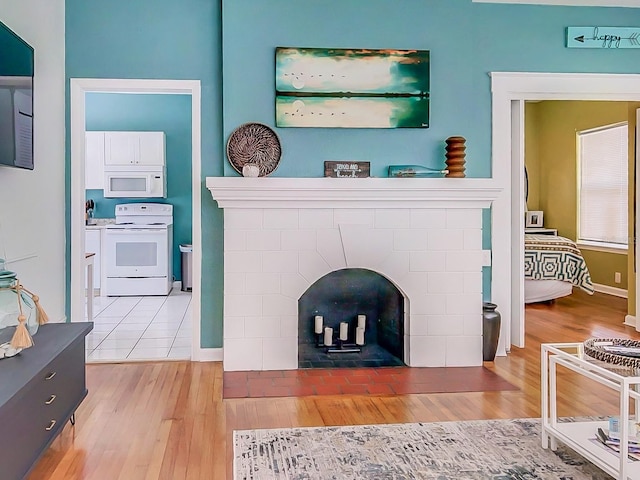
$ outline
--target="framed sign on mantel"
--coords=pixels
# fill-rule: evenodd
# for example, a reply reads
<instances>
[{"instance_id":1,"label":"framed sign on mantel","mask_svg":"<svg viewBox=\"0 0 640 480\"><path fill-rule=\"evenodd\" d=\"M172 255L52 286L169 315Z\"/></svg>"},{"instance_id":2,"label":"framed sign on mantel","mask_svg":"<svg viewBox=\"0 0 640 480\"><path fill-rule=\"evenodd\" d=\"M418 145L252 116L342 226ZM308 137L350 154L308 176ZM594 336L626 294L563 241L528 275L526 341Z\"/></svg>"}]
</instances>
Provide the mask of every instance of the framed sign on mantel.
<instances>
[{"instance_id":1,"label":"framed sign on mantel","mask_svg":"<svg viewBox=\"0 0 640 480\"><path fill-rule=\"evenodd\" d=\"M370 176L370 162L360 161L324 161L324 177L343 178L365 178Z\"/></svg>"}]
</instances>

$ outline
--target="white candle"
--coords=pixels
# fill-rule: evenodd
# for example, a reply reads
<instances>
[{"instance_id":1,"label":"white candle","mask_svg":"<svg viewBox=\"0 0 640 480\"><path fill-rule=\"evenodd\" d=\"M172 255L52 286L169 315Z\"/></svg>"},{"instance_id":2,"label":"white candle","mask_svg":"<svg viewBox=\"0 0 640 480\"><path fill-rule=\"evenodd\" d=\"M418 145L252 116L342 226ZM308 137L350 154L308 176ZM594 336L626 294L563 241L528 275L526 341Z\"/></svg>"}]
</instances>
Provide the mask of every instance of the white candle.
<instances>
[{"instance_id":1,"label":"white candle","mask_svg":"<svg viewBox=\"0 0 640 480\"><path fill-rule=\"evenodd\" d=\"M340 340L342 341L346 341L348 336L348 323L346 322L341 322L340 325L340 331L339 329L340 336Z\"/></svg>"},{"instance_id":2,"label":"white candle","mask_svg":"<svg viewBox=\"0 0 640 480\"><path fill-rule=\"evenodd\" d=\"M364 329L366 325L366 315L358 315L357 318L358 326L357 324L358 328L362 328Z\"/></svg>"},{"instance_id":3,"label":"white candle","mask_svg":"<svg viewBox=\"0 0 640 480\"><path fill-rule=\"evenodd\" d=\"M323 317L319 315L318 315L316 316L315 317L315 330L314 330L316 334L321 334L323 331Z\"/></svg>"},{"instance_id":4,"label":"white candle","mask_svg":"<svg viewBox=\"0 0 640 480\"><path fill-rule=\"evenodd\" d=\"M332 344L333 330L333 328L329 327L325 327L324 332L324 345L329 346L333 345Z\"/></svg>"},{"instance_id":5,"label":"white candle","mask_svg":"<svg viewBox=\"0 0 640 480\"><path fill-rule=\"evenodd\" d=\"M364 345L364 335L365 331L364 327L357 327L356 330L356 339L355 343L360 346Z\"/></svg>"}]
</instances>

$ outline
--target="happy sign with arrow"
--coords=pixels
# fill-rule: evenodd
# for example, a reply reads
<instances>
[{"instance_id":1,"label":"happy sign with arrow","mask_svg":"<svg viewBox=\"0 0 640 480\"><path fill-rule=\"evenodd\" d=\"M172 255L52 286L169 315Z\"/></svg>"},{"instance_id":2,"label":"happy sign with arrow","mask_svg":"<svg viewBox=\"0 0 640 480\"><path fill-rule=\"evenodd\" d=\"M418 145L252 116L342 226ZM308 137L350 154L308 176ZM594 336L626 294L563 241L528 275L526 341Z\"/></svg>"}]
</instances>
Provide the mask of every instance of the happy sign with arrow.
<instances>
[{"instance_id":1,"label":"happy sign with arrow","mask_svg":"<svg viewBox=\"0 0 640 480\"><path fill-rule=\"evenodd\" d=\"M633 48L640 48L640 27L594 27L567 27L567 48L594 48L615 49L622 48L626 49Z\"/></svg>"}]
</instances>

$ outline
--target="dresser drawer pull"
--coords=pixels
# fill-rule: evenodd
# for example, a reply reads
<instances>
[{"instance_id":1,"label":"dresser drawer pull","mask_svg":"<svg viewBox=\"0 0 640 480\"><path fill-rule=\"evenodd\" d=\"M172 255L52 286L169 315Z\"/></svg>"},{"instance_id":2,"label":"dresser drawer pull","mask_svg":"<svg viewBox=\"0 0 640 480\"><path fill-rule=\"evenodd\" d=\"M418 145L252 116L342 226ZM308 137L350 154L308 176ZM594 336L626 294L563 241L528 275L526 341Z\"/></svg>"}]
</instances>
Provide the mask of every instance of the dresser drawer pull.
<instances>
[{"instance_id":1,"label":"dresser drawer pull","mask_svg":"<svg viewBox=\"0 0 640 480\"><path fill-rule=\"evenodd\" d=\"M55 400L57 398L55 394L52 394L49 400L46 401L45 404L48 405L52 404Z\"/></svg>"},{"instance_id":2,"label":"dresser drawer pull","mask_svg":"<svg viewBox=\"0 0 640 480\"><path fill-rule=\"evenodd\" d=\"M47 431L48 431L52 430L56 423L56 422L57 421L52 419L50 425L44 429Z\"/></svg>"},{"instance_id":3,"label":"dresser drawer pull","mask_svg":"<svg viewBox=\"0 0 640 480\"><path fill-rule=\"evenodd\" d=\"M57 372L52 372L46 376L45 379L46 380L51 380L54 376L55 378L56 373Z\"/></svg>"}]
</instances>

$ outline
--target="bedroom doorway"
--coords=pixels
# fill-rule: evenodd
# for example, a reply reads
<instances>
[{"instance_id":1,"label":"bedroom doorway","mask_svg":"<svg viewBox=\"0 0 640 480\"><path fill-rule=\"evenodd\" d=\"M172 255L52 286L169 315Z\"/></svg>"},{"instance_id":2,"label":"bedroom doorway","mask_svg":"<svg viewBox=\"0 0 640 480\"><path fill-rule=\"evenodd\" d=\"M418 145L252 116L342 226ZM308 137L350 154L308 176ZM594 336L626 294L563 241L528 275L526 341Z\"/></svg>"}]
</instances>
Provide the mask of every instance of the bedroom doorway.
<instances>
[{"instance_id":1,"label":"bedroom doorway","mask_svg":"<svg viewBox=\"0 0 640 480\"><path fill-rule=\"evenodd\" d=\"M501 198L494 203L492 215L493 260L492 273L492 296L494 302L502 305L503 317L507 317L501 333L501 346L508 350L509 344L519 347L524 347L524 274L523 270L524 218L521 214L524 210L524 101L529 100L588 100L640 102L640 75L630 74L584 74L550 73L492 72L492 176L504 190ZM635 283L636 312L638 312L638 284L630 277L630 289ZM636 211L640 207L636 199ZM638 217L635 221L637 231ZM511 233L505 237L504 232Z\"/></svg>"}]
</instances>

